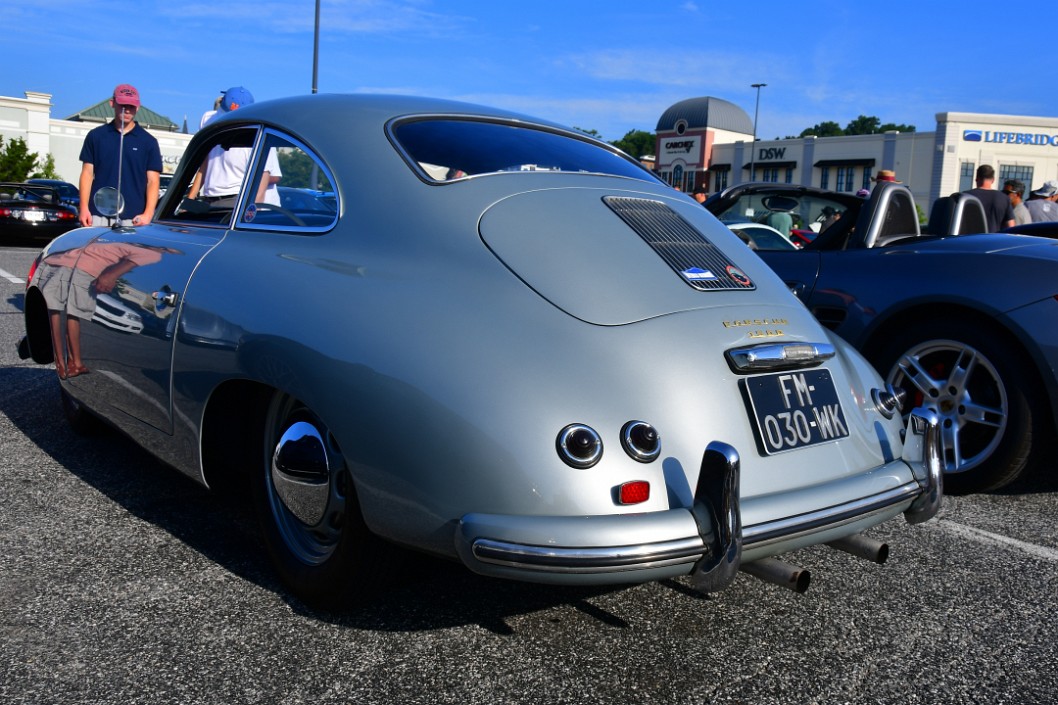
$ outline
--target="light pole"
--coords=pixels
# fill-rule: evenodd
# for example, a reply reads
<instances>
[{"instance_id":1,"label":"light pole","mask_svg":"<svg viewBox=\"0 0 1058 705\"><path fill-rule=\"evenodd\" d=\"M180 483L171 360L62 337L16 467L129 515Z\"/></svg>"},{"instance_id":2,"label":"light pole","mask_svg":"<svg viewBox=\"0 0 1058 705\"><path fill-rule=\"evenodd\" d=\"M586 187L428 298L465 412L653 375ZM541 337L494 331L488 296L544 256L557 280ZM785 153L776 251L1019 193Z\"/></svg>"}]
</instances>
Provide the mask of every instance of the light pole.
<instances>
[{"instance_id":1,"label":"light pole","mask_svg":"<svg viewBox=\"0 0 1058 705\"><path fill-rule=\"evenodd\" d=\"M318 93L318 54L319 44L320 22L320 0L316 0L315 5L314 43L313 50L312 83L311 90L312 94Z\"/></svg>"},{"instance_id":2,"label":"light pole","mask_svg":"<svg viewBox=\"0 0 1058 705\"><path fill-rule=\"evenodd\" d=\"M749 181L753 181L755 177L754 170L754 158L756 150L757 128L757 122L759 114L760 93L760 89L768 84L762 83L750 84L756 91L756 104L753 125L753 141L751 147L751 153L750 174Z\"/></svg>"}]
</instances>

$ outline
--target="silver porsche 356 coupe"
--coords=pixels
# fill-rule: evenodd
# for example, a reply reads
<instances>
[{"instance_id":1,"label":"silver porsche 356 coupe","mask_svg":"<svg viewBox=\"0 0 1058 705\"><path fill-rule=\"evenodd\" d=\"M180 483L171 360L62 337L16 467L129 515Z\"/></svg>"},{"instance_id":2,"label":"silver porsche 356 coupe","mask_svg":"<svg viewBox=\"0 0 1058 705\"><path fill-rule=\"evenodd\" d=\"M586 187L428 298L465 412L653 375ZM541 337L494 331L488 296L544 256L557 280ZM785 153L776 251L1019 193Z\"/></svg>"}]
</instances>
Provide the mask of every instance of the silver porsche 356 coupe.
<instances>
[{"instance_id":1,"label":"silver porsche 356 coupe","mask_svg":"<svg viewBox=\"0 0 1058 705\"><path fill-rule=\"evenodd\" d=\"M774 556L821 542L881 561L887 548L860 533L900 514L913 524L935 515L942 497L937 416L925 408L901 420L902 400L850 346L826 331L760 259L714 217L619 151L580 132L503 111L444 101L397 97L317 95L250 105L213 122L194 138L153 222L140 228L78 228L43 250L26 287L24 356L56 367L66 414L78 430L105 419L167 463L204 484L240 488L254 497L269 555L291 592L311 604L337 604L370 586L393 543L458 560L480 574L547 583L630 583L682 576L703 592L723 589L741 570L803 590L808 574ZM222 157L246 170L238 193L190 198L194 174ZM268 193L275 183L305 191L308 206L288 208ZM109 318L95 315L100 294L112 302Z\"/></svg>"}]
</instances>

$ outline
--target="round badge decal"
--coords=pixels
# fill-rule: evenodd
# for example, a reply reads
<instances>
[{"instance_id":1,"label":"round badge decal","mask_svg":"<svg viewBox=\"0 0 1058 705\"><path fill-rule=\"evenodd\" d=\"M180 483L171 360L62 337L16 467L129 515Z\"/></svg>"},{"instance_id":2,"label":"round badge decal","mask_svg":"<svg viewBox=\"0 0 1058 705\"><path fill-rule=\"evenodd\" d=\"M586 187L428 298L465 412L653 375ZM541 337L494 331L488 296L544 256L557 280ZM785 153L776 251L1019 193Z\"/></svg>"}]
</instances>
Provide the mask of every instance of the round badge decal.
<instances>
[{"instance_id":1,"label":"round badge decal","mask_svg":"<svg viewBox=\"0 0 1058 705\"><path fill-rule=\"evenodd\" d=\"M252 203L247 206L244 215L243 220L248 223L253 221L256 215L257 211L256 204Z\"/></svg>"},{"instance_id":2,"label":"round badge decal","mask_svg":"<svg viewBox=\"0 0 1058 705\"><path fill-rule=\"evenodd\" d=\"M732 265L728 265L726 268L726 272L731 279L743 287L750 287L754 285L746 274L736 267Z\"/></svg>"}]
</instances>

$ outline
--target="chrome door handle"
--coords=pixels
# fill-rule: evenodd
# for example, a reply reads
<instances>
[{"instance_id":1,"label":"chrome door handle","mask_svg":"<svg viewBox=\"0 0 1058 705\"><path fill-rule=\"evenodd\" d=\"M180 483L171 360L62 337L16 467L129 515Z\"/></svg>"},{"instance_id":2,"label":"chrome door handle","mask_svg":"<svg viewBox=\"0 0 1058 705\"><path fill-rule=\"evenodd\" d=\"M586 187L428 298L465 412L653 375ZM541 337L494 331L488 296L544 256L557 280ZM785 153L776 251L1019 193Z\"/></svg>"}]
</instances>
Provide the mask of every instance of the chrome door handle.
<instances>
[{"instance_id":1,"label":"chrome door handle","mask_svg":"<svg viewBox=\"0 0 1058 705\"><path fill-rule=\"evenodd\" d=\"M177 301L177 294L173 292L166 293L160 292L153 292L152 296L157 303L164 306L175 306Z\"/></svg>"}]
</instances>

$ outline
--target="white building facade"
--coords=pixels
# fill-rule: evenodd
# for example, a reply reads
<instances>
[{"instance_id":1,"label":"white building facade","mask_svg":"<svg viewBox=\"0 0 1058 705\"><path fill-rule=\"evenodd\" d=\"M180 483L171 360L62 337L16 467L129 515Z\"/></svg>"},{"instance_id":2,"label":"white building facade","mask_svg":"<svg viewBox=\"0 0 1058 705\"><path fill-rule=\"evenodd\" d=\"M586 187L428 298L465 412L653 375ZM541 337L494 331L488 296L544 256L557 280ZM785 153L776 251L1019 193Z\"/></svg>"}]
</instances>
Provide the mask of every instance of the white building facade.
<instances>
[{"instance_id":1,"label":"white building facade","mask_svg":"<svg viewBox=\"0 0 1058 705\"><path fill-rule=\"evenodd\" d=\"M1028 191L1039 187L1046 181L1058 179L1058 118L949 112L937 113L935 131L753 141L753 123L743 109L715 98L694 98L675 104L664 113L657 126L657 172L668 182L686 191L701 187L711 193L749 180L797 184L853 193L862 188L870 189L879 170L894 170L897 179L910 188L917 202L927 212L934 199L974 187L974 174L979 165L988 164L995 168L997 189L1008 179L1022 181Z\"/></svg>"},{"instance_id":2,"label":"white building facade","mask_svg":"<svg viewBox=\"0 0 1058 705\"><path fill-rule=\"evenodd\" d=\"M25 98L17 98L0 96L0 135L7 141L19 138L24 139L30 152L34 152L43 157L48 154L52 155L59 178L77 185L81 169L80 152L86 134L101 123L95 122L55 119L51 117L51 94L26 91ZM173 173L193 135L176 132L148 129L158 140L163 161L163 173Z\"/></svg>"}]
</instances>

